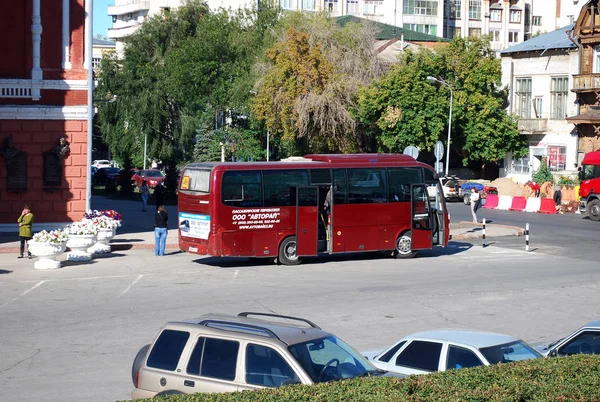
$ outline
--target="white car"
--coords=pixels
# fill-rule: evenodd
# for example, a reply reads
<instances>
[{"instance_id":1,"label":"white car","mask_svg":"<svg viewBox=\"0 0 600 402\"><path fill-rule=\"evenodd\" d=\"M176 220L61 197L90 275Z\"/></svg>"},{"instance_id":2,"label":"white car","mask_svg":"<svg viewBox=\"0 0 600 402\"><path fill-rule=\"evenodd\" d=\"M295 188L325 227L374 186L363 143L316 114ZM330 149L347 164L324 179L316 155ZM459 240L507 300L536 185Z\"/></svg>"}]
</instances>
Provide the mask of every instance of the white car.
<instances>
[{"instance_id":1,"label":"white car","mask_svg":"<svg viewBox=\"0 0 600 402\"><path fill-rule=\"evenodd\" d=\"M113 167L113 165L111 161L109 160L96 160L92 161L92 166L99 168Z\"/></svg>"},{"instance_id":2,"label":"white car","mask_svg":"<svg viewBox=\"0 0 600 402\"><path fill-rule=\"evenodd\" d=\"M459 200L459 181L458 177L454 176L445 176L439 178L440 183L441 183L445 199L448 200ZM437 192L437 186L434 184L428 186L428 195L430 199L436 198Z\"/></svg>"},{"instance_id":3,"label":"white car","mask_svg":"<svg viewBox=\"0 0 600 402\"><path fill-rule=\"evenodd\" d=\"M413 334L408 336L381 352L369 352L363 353L377 368L388 371L407 375L418 374L425 374L437 371L512 362L543 357L535 349L520 339L507 335L487 332L452 330L437 330Z\"/></svg>"},{"instance_id":4,"label":"white car","mask_svg":"<svg viewBox=\"0 0 600 402\"><path fill-rule=\"evenodd\" d=\"M566 356L576 354L600 354L600 320L598 320L585 325L566 337L552 343L546 346L539 347L538 350L545 356L555 357L556 356Z\"/></svg>"}]
</instances>

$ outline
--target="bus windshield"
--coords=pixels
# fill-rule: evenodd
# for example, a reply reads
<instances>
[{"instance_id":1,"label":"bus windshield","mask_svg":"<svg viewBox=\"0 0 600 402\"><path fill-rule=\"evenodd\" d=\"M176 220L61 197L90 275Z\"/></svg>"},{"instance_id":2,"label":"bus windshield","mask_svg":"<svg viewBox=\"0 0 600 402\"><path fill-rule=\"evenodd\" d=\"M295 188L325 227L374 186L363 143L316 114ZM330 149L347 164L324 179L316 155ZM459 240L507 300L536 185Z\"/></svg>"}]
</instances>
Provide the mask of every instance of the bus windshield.
<instances>
[{"instance_id":1,"label":"bus windshield","mask_svg":"<svg viewBox=\"0 0 600 402\"><path fill-rule=\"evenodd\" d=\"M211 171L207 169L196 169L186 168L183 173L181 183L180 189L190 191L205 193L209 193L210 189L210 177Z\"/></svg>"}]
</instances>

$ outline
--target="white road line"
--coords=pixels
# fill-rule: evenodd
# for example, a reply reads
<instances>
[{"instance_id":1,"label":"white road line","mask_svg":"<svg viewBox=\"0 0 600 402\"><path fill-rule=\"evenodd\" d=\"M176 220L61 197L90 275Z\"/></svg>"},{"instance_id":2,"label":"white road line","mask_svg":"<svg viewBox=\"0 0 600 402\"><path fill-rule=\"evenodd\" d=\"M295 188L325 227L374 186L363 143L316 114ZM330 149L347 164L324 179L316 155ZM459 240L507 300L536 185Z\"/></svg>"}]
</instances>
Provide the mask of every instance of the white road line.
<instances>
[{"instance_id":1,"label":"white road line","mask_svg":"<svg viewBox=\"0 0 600 402\"><path fill-rule=\"evenodd\" d=\"M119 297L120 297L127 293L135 284L141 280L144 275L142 274L141 274L121 293Z\"/></svg>"},{"instance_id":2,"label":"white road line","mask_svg":"<svg viewBox=\"0 0 600 402\"><path fill-rule=\"evenodd\" d=\"M0 309L1 309L8 305L19 298L27 294L40 286L44 283L46 282L46 280L42 280L43 281L39 281L37 284L30 288L25 291L18 296L1 305L0 304Z\"/></svg>"}]
</instances>

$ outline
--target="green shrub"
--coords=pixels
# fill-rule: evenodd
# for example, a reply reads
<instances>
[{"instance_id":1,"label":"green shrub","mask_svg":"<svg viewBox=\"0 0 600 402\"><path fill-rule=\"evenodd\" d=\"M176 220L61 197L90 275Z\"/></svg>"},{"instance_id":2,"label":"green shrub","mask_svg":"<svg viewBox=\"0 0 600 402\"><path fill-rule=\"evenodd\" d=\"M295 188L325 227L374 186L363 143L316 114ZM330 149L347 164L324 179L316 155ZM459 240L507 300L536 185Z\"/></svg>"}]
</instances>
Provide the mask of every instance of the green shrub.
<instances>
[{"instance_id":1,"label":"green shrub","mask_svg":"<svg viewBox=\"0 0 600 402\"><path fill-rule=\"evenodd\" d=\"M564 186L575 186L579 185L579 180L575 178L572 178L568 176L560 176L558 180L558 184Z\"/></svg>"},{"instance_id":2,"label":"green shrub","mask_svg":"<svg viewBox=\"0 0 600 402\"><path fill-rule=\"evenodd\" d=\"M219 394L174 395L161 400L184 402L226 401L317 401L321 402L334 401L370 402L377 401L425 401L429 402L466 401L600 401L600 355L577 355L568 357L543 359L457 370L418 376L412 376L405 380L390 378L363 378L313 385L298 385L248 392Z\"/></svg>"},{"instance_id":3,"label":"green shrub","mask_svg":"<svg viewBox=\"0 0 600 402\"><path fill-rule=\"evenodd\" d=\"M540 167L537 171L533 173L532 178L533 181L539 184L542 184L549 181L554 183L554 179L552 173L549 171L546 158L543 158L541 162Z\"/></svg>"}]
</instances>

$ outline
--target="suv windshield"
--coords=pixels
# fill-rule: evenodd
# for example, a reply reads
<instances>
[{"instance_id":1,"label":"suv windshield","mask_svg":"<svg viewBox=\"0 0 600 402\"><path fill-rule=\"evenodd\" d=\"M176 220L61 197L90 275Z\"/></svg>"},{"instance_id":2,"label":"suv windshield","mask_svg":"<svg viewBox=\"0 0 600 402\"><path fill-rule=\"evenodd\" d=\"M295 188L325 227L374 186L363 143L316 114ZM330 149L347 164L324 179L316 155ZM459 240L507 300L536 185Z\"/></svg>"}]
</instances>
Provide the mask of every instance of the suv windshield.
<instances>
[{"instance_id":1,"label":"suv windshield","mask_svg":"<svg viewBox=\"0 0 600 402\"><path fill-rule=\"evenodd\" d=\"M538 358L542 356L528 345L521 341L515 341L515 342L478 349L483 354L490 364L506 363Z\"/></svg>"},{"instance_id":2,"label":"suv windshield","mask_svg":"<svg viewBox=\"0 0 600 402\"><path fill-rule=\"evenodd\" d=\"M361 355L341 340L332 335L331 336L289 346L288 349L315 383L323 382L355 377L367 374L375 374L379 371L374 367Z\"/></svg>"}]
</instances>

